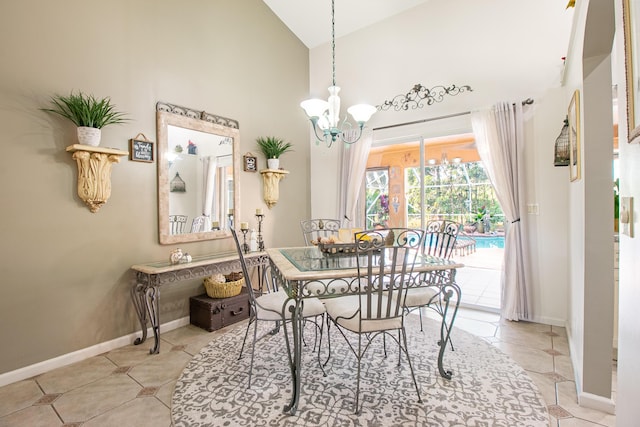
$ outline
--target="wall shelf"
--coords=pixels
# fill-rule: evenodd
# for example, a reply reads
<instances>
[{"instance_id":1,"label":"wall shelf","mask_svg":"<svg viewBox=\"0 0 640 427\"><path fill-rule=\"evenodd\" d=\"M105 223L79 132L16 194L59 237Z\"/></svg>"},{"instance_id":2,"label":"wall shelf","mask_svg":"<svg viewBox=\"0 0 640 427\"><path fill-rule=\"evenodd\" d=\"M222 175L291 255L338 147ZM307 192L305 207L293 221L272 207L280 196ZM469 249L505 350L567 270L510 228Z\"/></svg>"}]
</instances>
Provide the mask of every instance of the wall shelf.
<instances>
[{"instance_id":1,"label":"wall shelf","mask_svg":"<svg viewBox=\"0 0 640 427\"><path fill-rule=\"evenodd\" d=\"M276 204L279 198L279 181L285 177L290 172L285 170L279 169L267 169L259 171L262 175L263 179L263 186L264 200L268 207L269 208Z\"/></svg>"},{"instance_id":2,"label":"wall shelf","mask_svg":"<svg viewBox=\"0 0 640 427\"><path fill-rule=\"evenodd\" d=\"M92 213L96 213L107 201L111 193L111 165L120 161L120 157L128 156L129 152L108 148L88 146L89 145L74 144L66 148L66 152L72 152L72 158L76 160L78 169L78 195L85 203L89 208Z\"/></svg>"}]
</instances>

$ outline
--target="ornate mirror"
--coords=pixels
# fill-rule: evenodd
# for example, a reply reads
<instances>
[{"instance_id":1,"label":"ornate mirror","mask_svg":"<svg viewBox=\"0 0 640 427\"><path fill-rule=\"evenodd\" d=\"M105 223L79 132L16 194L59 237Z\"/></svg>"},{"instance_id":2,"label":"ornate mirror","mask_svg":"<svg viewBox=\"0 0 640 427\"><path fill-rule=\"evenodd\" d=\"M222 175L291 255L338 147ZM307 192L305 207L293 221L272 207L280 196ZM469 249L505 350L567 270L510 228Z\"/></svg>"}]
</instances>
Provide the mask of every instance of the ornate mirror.
<instances>
[{"instance_id":1,"label":"ornate mirror","mask_svg":"<svg viewBox=\"0 0 640 427\"><path fill-rule=\"evenodd\" d=\"M238 176L240 169L238 123L234 120L187 108L159 102L156 107L158 152L157 158L158 184L159 240L161 244L169 244L198 241L230 237L229 230L238 207Z\"/></svg>"}]
</instances>

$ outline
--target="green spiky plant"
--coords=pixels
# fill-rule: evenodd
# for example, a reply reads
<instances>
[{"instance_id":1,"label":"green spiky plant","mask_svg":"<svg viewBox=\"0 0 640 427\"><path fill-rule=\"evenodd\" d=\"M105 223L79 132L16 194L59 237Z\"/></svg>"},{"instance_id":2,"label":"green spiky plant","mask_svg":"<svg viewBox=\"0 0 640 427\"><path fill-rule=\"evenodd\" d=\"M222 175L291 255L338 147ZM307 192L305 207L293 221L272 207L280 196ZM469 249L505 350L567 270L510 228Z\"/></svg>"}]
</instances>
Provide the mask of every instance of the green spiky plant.
<instances>
[{"instance_id":1,"label":"green spiky plant","mask_svg":"<svg viewBox=\"0 0 640 427\"><path fill-rule=\"evenodd\" d=\"M42 108L43 111L54 113L66 118L73 122L77 127L90 127L100 129L108 125L115 124L120 124L129 120L123 112L116 111L109 97L98 99L91 95L87 95L80 91L76 93L71 92L69 96L65 96L57 94L51 97L52 108Z\"/></svg>"},{"instance_id":2,"label":"green spiky plant","mask_svg":"<svg viewBox=\"0 0 640 427\"><path fill-rule=\"evenodd\" d=\"M267 159L278 159L284 152L292 151L292 143L286 142L279 138L268 136L270 137L260 137L256 139L257 144Z\"/></svg>"}]
</instances>

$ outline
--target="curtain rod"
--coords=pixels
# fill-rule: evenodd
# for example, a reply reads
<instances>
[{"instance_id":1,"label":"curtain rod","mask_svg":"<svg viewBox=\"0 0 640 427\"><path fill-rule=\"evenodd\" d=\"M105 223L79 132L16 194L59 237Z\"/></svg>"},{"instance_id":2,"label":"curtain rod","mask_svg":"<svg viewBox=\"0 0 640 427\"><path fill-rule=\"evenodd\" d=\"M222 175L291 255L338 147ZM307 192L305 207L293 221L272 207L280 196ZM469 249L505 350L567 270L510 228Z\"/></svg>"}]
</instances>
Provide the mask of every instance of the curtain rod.
<instances>
[{"instance_id":1,"label":"curtain rod","mask_svg":"<svg viewBox=\"0 0 640 427\"><path fill-rule=\"evenodd\" d=\"M381 130L410 125L429 122L439 120L471 114L471 111L466 111L464 112L456 113L435 117L419 120L390 125L373 128L373 131ZM531 98L527 98L526 100L522 101L522 105L530 105L534 103L534 100Z\"/></svg>"}]
</instances>

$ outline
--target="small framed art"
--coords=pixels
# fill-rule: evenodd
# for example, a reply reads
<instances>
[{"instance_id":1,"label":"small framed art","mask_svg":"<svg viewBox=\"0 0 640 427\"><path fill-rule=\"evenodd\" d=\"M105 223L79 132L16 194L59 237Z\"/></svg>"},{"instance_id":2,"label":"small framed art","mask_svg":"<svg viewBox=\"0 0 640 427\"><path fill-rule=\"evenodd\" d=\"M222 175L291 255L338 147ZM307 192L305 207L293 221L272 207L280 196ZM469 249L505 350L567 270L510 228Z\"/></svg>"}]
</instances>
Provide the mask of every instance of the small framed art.
<instances>
[{"instance_id":1,"label":"small framed art","mask_svg":"<svg viewBox=\"0 0 640 427\"><path fill-rule=\"evenodd\" d=\"M251 153L248 153L243 156L243 165L244 171L249 172L256 172L257 170L257 157L255 156Z\"/></svg>"},{"instance_id":2,"label":"small framed art","mask_svg":"<svg viewBox=\"0 0 640 427\"><path fill-rule=\"evenodd\" d=\"M154 162L154 143L150 141L141 140L135 139L129 139L130 147L129 151L130 155L130 160L134 161L145 162Z\"/></svg>"}]
</instances>

